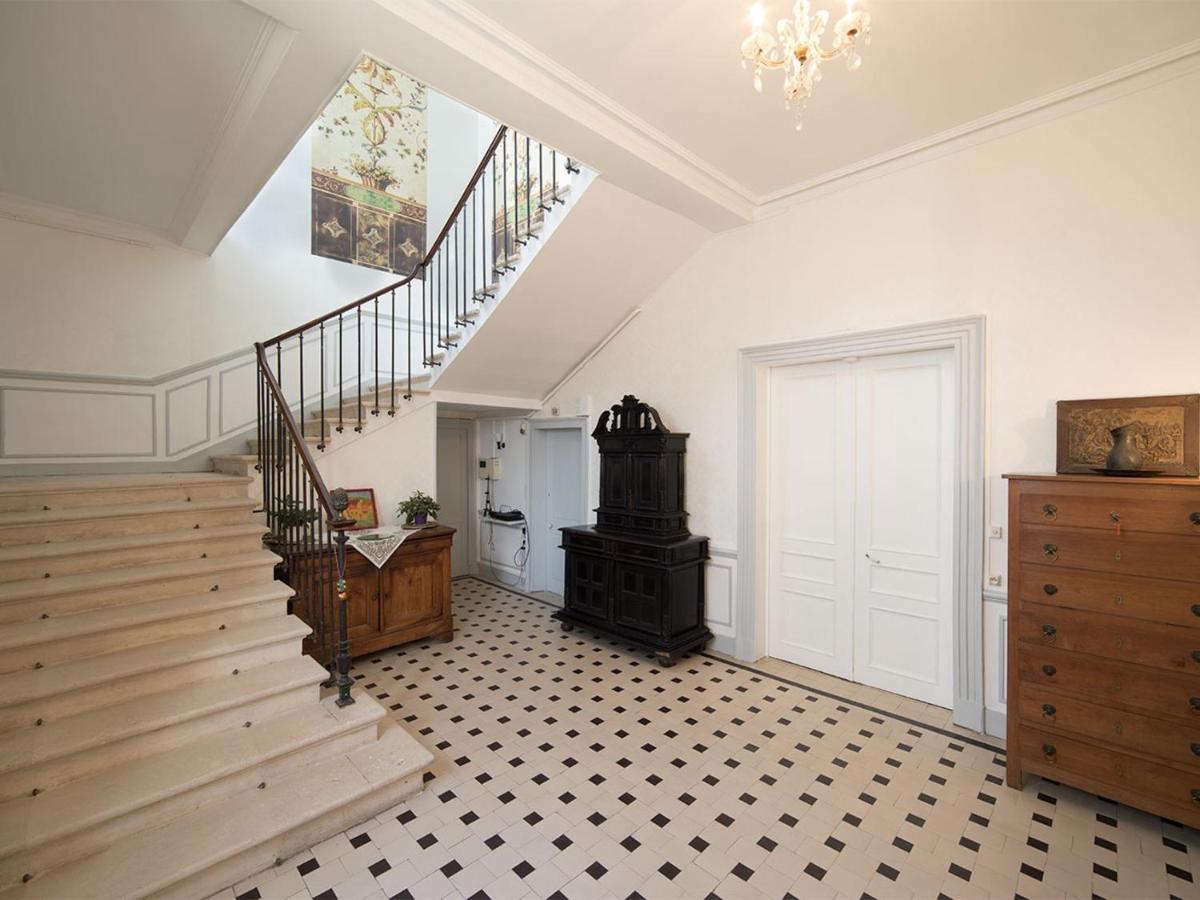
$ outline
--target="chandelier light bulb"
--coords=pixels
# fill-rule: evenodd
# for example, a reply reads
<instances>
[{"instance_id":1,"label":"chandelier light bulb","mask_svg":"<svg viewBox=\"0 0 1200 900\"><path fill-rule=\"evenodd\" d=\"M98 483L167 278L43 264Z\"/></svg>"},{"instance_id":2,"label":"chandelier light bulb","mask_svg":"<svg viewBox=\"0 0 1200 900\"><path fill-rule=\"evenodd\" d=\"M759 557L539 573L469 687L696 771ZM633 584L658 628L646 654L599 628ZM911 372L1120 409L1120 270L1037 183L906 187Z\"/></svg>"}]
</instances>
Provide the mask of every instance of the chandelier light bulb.
<instances>
[{"instance_id":1,"label":"chandelier light bulb","mask_svg":"<svg viewBox=\"0 0 1200 900\"><path fill-rule=\"evenodd\" d=\"M765 20L765 11L762 3L755 3L751 8L749 14L750 23L753 29L757 31L761 28Z\"/></svg>"}]
</instances>

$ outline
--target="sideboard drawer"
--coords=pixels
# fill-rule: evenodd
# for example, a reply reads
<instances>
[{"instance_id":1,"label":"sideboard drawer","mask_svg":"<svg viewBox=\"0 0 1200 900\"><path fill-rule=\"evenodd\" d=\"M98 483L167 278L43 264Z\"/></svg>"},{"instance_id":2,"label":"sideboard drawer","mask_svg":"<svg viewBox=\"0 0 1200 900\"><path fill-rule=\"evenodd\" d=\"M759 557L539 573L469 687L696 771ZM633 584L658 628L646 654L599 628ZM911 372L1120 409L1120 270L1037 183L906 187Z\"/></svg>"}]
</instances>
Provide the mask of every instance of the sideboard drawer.
<instances>
[{"instance_id":1,"label":"sideboard drawer","mask_svg":"<svg viewBox=\"0 0 1200 900\"><path fill-rule=\"evenodd\" d=\"M1020 752L1026 758L1037 761L1042 769L1074 774L1136 792L1146 798L1194 813L1200 809L1200 771L1189 771L1118 752L1058 734L1029 727L1022 724L1020 728Z\"/></svg>"},{"instance_id":2,"label":"sideboard drawer","mask_svg":"<svg viewBox=\"0 0 1200 900\"><path fill-rule=\"evenodd\" d=\"M1155 486L1151 484L1131 489L1124 486L1115 486L1103 492L1079 492L1070 485L1058 485L1053 492L1030 492L1022 495L1020 505L1020 521L1028 526L1051 525L1100 529L1115 531L1119 524L1123 533L1129 531L1193 536L1200 537L1200 489L1187 492L1175 491L1155 494Z\"/></svg>"},{"instance_id":3,"label":"sideboard drawer","mask_svg":"<svg viewBox=\"0 0 1200 900\"><path fill-rule=\"evenodd\" d=\"M1018 638L1026 643L1107 657L1116 660L1200 675L1200 632L1171 625L1152 624L1131 619L1040 604L1023 603L1018 618Z\"/></svg>"},{"instance_id":4,"label":"sideboard drawer","mask_svg":"<svg viewBox=\"0 0 1200 900\"><path fill-rule=\"evenodd\" d=\"M1033 602L1191 627L1200 629L1200 585L1162 579L1098 574L1046 565L1022 565L1016 590L1020 603Z\"/></svg>"},{"instance_id":5,"label":"sideboard drawer","mask_svg":"<svg viewBox=\"0 0 1200 900\"><path fill-rule=\"evenodd\" d=\"M562 534L562 545L564 549L575 549L602 554L612 552L610 542L599 536L591 534L583 534L573 530L563 529Z\"/></svg>"},{"instance_id":6,"label":"sideboard drawer","mask_svg":"<svg viewBox=\"0 0 1200 900\"><path fill-rule=\"evenodd\" d=\"M1200 543L1189 537L1127 533L1120 536L1085 529L1026 526L1021 529L1019 550L1022 563L1142 576L1159 577L1185 581L1200 582Z\"/></svg>"},{"instance_id":7,"label":"sideboard drawer","mask_svg":"<svg viewBox=\"0 0 1200 900\"><path fill-rule=\"evenodd\" d=\"M1193 722L1159 719L1057 693L1034 685L1027 684L1020 687L1019 714L1022 722L1056 732L1063 731L1082 738L1104 741L1123 749L1159 756L1166 762L1189 767L1200 767L1200 716Z\"/></svg>"},{"instance_id":8,"label":"sideboard drawer","mask_svg":"<svg viewBox=\"0 0 1200 900\"><path fill-rule=\"evenodd\" d=\"M1021 681L1062 691L1087 699L1115 704L1135 712L1153 715L1164 715L1200 722L1200 687L1195 676L1118 663L1075 652L1045 647L1038 647L1021 643L1018 652L1018 672Z\"/></svg>"}]
</instances>

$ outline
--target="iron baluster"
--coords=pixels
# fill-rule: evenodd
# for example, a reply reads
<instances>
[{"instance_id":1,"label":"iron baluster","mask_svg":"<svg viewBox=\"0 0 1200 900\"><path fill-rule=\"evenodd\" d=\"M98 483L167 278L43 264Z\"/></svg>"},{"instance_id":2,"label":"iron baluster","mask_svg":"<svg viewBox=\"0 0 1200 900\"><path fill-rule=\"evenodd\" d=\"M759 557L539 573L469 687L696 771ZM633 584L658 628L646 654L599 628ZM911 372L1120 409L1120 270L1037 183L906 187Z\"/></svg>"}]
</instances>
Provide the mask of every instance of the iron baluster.
<instances>
[{"instance_id":1,"label":"iron baluster","mask_svg":"<svg viewBox=\"0 0 1200 900\"><path fill-rule=\"evenodd\" d=\"M361 321L362 309L360 305L356 310L356 354L357 382L356 425L354 429L355 433L361 433L363 429L362 378L362 365L363 361L362 348L362 326Z\"/></svg>"},{"instance_id":2,"label":"iron baluster","mask_svg":"<svg viewBox=\"0 0 1200 900\"><path fill-rule=\"evenodd\" d=\"M391 363L390 396L390 404L389 415L395 417L396 396L395 361L395 345L397 325L396 321L395 302L395 289L393 288L390 293L391 303L391 323L390 327Z\"/></svg>"},{"instance_id":3,"label":"iron baluster","mask_svg":"<svg viewBox=\"0 0 1200 900\"><path fill-rule=\"evenodd\" d=\"M410 279L407 288L407 326L406 330L407 334L407 381L408 389L404 399L411 401L412 397L412 342L411 338L412 324L412 283Z\"/></svg>"},{"instance_id":4,"label":"iron baluster","mask_svg":"<svg viewBox=\"0 0 1200 900\"><path fill-rule=\"evenodd\" d=\"M320 385L319 390L320 420L320 440L317 446L317 450L324 451L326 447L327 428L325 407L326 379L325 367L326 363L325 338L325 323L321 322L319 326L319 348L320 358L319 371Z\"/></svg>"},{"instance_id":5,"label":"iron baluster","mask_svg":"<svg viewBox=\"0 0 1200 900\"><path fill-rule=\"evenodd\" d=\"M374 396L372 406L371 415L378 416L379 412L379 316L378 296L374 301L374 389Z\"/></svg>"},{"instance_id":6,"label":"iron baluster","mask_svg":"<svg viewBox=\"0 0 1200 900\"><path fill-rule=\"evenodd\" d=\"M534 237L532 230L532 178L530 148L531 148L530 138L527 134L525 138L525 176L526 198L526 233L527 241Z\"/></svg>"},{"instance_id":7,"label":"iron baluster","mask_svg":"<svg viewBox=\"0 0 1200 900\"><path fill-rule=\"evenodd\" d=\"M339 488L330 494L336 518L330 525L335 530L337 578L336 584L338 615L338 651L336 659L338 696L336 703L340 708L355 703L350 694L349 662L350 664L347 611L348 591L345 577L346 561L346 544L348 540L346 529L355 525L354 521L345 517L345 511L350 503L345 490Z\"/></svg>"},{"instance_id":8,"label":"iron baluster","mask_svg":"<svg viewBox=\"0 0 1200 900\"><path fill-rule=\"evenodd\" d=\"M299 384L299 400L300 422L299 422L301 438L305 438L305 433L306 417L304 413L305 392L304 389L304 363L303 330L298 334L298 362Z\"/></svg>"},{"instance_id":9,"label":"iron baluster","mask_svg":"<svg viewBox=\"0 0 1200 900\"><path fill-rule=\"evenodd\" d=\"M338 314L338 344L337 348L338 390L338 424L335 431L342 433L344 429L344 408L343 389L344 385L343 364L344 349L343 326L343 316Z\"/></svg>"}]
</instances>

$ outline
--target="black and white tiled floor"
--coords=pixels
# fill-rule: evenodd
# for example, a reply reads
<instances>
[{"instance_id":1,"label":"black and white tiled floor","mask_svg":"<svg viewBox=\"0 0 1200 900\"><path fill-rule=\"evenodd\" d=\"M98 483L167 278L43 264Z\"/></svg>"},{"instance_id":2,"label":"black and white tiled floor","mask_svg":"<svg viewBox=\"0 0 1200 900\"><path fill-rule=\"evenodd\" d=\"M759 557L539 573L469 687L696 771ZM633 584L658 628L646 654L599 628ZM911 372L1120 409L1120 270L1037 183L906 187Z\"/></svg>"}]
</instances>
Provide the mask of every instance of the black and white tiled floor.
<instances>
[{"instance_id":1,"label":"black and white tiled floor","mask_svg":"<svg viewBox=\"0 0 1200 900\"><path fill-rule=\"evenodd\" d=\"M812 687L830 681L807 670L771 664L772 675L701 654L664 670L647 654L585 632L562 633L543 602L472 579L455 582L456 635L452 643L417 643L355 661L356 688L377 698L437 755L433 776L419 796L217 896L224 900L361 900L387 897L594 898L879 898L1087 897L1118 898L1199 897L1191 856L1200 852L1200 833L1126 807L1036 778L1020 794L1003 786L1003 751L991 742L882 712L890 695L844 701Z\"/></svg>"}]
</instances>

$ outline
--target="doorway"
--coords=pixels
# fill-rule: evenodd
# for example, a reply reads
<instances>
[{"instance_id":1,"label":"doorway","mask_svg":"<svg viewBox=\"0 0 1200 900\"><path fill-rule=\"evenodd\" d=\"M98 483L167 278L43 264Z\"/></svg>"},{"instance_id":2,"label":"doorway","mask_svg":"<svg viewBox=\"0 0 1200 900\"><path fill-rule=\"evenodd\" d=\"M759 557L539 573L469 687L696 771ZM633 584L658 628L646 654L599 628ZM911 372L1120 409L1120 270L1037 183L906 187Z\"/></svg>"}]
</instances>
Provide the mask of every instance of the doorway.
<instances>
[{"instance_id":1,"label":"doorway","mask_svg":"<svg viewBox=\"0 0 1200 900\"><path fill-rule=\"evenodd\" d=\"M564 559L559 528L583 524L587 521L586 508L586 449L584 420L534 422L531 461L530 496L530 525L531 591L548 591L561 597L564 590Z\"/></svg>"},{"instance_id":2,"label":"doorway","mask_svg":"<svg viewBox=\"0 0 1200 900\"><path fill-rule=\"evenodd\" d=\"M438 419L436 440L436 476L437 490L436 499L440 506L438 522L456 529L451 552L451 577L469 574L471 562L471 488L473 472L470 422L460 420Z\"/></svg>"},{"instance_id":3,"label":"doorway","mask_svg":"<svg viewBox=\"0 0 1200 900\"><path fill-rule=\"evenodd\" d=\"M838 361L775 367L770 371L767 647L771 656L948 708L953 702L954 443L957 430L953 350L937 349Z\"/></svg>"}]
</instances>

